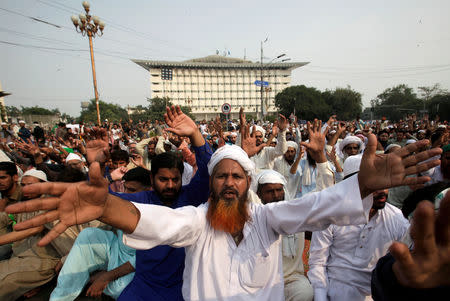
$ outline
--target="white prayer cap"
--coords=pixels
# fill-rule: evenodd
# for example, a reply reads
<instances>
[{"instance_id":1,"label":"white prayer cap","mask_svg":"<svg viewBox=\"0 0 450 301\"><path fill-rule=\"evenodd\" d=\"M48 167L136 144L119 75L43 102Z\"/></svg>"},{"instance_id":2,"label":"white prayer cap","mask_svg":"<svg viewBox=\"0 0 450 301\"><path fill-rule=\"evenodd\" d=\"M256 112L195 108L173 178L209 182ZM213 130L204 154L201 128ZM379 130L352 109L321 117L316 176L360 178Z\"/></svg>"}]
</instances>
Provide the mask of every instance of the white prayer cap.
<instances>
[{"instance_id":1,"label":"white prayer cap","mask_svg":"<svg viewBox=\"0 0 450 301\"><path fill-rule=\"evenodd\" d=\"M361 153L364 149L364 145L363 141L359 138L358 137L349 135L350 136L347 136L340 142L338 147L337 148L337 153L339 157L343 158L348 157L343 153L344 147L350 144L358 144L359 146L359 153Z\"/></svg>"},{"instance_id":2,"label":"white prayer cap","mask_svg":"<svg viewBox=\"0 0 450 301\"><path fill-rule=\"evenodd\" d=\"M1 122L2 127L3 125L7 125L7 123L3 122Z\"/></svg>"},{"instance_id":3,"label":"white prayer cap","mask_svg":"<svg viewBox=\"0 0 450 301\"><path fill-rule=\"evenodd\" d=\"M230 136L237 137L237 132L230 132Z\"/></svg>"},{"instance_id":4,"label":"white prayer cap","mask_svg":"<svg viewBox=\"0 0 450 301\"><path fill-rule=\"evenodd\" d=\"M408 139L405 144L406 145L412 144L418 141L415 140L413 139Z\"/></svg>"},{"instance_id":5,"label":"white prayer cap","mask_svg":"<svg viewBox=\"0 0 450 301\"><path fill-rule=\"evenodd\" d=\"M278 172L273 170L263 170L259 173L256 175L255 179L256 189L259 184L282 184L286 188L287 184L285 177Z\"/></svg>"},{"instance_id":6,"label":"white prayer cap","mask_svg":"<svg viewBox=\"0 0 450 301\"><path fill-rule=\"evenodd\" d=\"M255 180L251 182L251 190L252 190L256 193L257 193L258 187L261 183L261 185L266 184L282 184L283 186L284 191L285 195L285 198L288 198L287 187L287 182L284 176L277 172L273 170L268 169L266 170L262 170L255 176Z\"/></svg>"},{"instance_id":7,"label":"white prayer cap","mask_svg":"<svg viewBox=\"0 0 450 301\"><path fill-rule=\"evenodd\" d=\"M250 160L247 154L241 147L234 145L224 145L217 150L212 156L208 164L208 171L209 175L212 175L213 170L218 163L224 159L231 159L238 162L241 166L247 173L249 175L254 172L255 168L255 164Z\"/></svg>"},{"instance_id":8,"label":"white prayer cap","mask_svg":"<svg viewBox=\"0 0 450 301\"><path fill-rule=\"evenodd\" d=\"M360 166L362 158L362 156L361 154L357 154L359 155L350 156L346 159L343 165L344 178L348 177L347 176L359 171Z\"/></svg>"},{"instance_id":9,"label":"white prayer cap","mask_svg":"<svg viewBox=\"0 0 450 301\"><path fill-rule=\"evenodd\" d=\"M329 131L329 134L335 134L336 132L336 130L332 129L334 130Z\"/></svg>"},{"instance_id":10,"label":"white prayer cap","mask_svg":"<svg viewBox=\"0 0 450 301\"><path fill-rule=\"evenodd\" d=\"M21 123L25 124L25 121L23 120L19 120L18 124L19 123L20 124Z\"/></svg>"},{"instance_id":11,"label":"white prayer cap","mask_svg":"<svg viewBox=\"0 0 450 301\"><path fill-rule=\"evenodd\" d=\"M257 131L261 132L263 137L264 137L266 132L261 126L257 125L254 126L255 127L255 131ZM253 130L253 126L251 126L250 127L250 134L252 134Z\"/></svg>"},{"instance_id":12,"label":"white prayer cap","mask_svg":"<svg viewBox=\"0 0 450 301\"><path fill-rule=\"evenodd\" d=\"M418 133L424 133L425 135L426 131L427 130L419 130Z\"/></svg>"},{"instance_id":13,"label":"white prayer cap","mask_svg":"<svg viewBox=\"0 0 450 301\"><path fill-rule=\"evenodd\" d=\"M397 147L401 148L402 147L398 144L392 143L393 144L389 144L385 149L385 153L387 152L392 148Z\"/></svg>"},{"instance_id":14,"label":"white prayer cap","mask_svg":"<svg viewBox=\"0 0 450 301\"><path fill-rule=\"evenodd\" d=\"M293 141L287 141L286 145L288 146L286 147L291 147L295 149L296 150L298 150L298 144Z\"/></svg>"},{"instance_id":15,"label":"white prayer cap","mask_svg":"<svg viewBox=\"0 0 450 301\"><path fill-rule=\"evenodd\" d=\"M69 153L69 154L66 158L66 162L72 161L73 160L82 161L81 157L78 155L74 153Z\"/></svg>"},{"instance_id":16,"label":"white prayer cap","mask_svg":"<svg viewBox=\"0 0 450 301\"><path fill-rule=\"evenodd\" d=\"M27 170L22 176L22 178L26 176L29 176L34 177L42 181L47 182L47 177L45 173L43 171L39 170L32 168L34 169Z\"/></svg>"}]
</instances>

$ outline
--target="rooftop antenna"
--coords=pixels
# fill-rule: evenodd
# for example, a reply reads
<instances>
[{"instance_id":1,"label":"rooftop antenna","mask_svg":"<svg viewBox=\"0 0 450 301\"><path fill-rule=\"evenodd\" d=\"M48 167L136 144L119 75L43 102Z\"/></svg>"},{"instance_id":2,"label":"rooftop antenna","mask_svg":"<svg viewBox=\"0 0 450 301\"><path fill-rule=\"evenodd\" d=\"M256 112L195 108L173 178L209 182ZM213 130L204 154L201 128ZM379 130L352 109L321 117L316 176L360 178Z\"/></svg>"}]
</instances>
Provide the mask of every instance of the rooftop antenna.
<instances>
[{"instance_id":1,"label":"rooftop antenna","mask_svg":"<svg viewBox=\"0 0 450 301\"><path fill-rule=\"evenodd\" d=\"M244 60L246 60L246 48L244 48Z\"/></svg>"}]
</instances>

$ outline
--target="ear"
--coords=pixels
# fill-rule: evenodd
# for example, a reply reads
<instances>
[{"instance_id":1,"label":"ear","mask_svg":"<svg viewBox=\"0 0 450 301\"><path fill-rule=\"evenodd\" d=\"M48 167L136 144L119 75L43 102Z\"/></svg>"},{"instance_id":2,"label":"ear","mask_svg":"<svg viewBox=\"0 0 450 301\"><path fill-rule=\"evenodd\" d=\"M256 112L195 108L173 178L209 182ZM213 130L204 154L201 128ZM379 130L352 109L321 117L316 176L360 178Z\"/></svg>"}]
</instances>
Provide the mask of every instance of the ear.
<instances>
[{"instance_id":1,"label":"ear","mask_svg":"<svg viewBox=\"0 0 450 301\"><path fill-rule=\"evenodd\" d=\"M17 175L13 175L12 180L17 183L19 179L18 175L16 174Z\"/></svg>"}]
</instances>

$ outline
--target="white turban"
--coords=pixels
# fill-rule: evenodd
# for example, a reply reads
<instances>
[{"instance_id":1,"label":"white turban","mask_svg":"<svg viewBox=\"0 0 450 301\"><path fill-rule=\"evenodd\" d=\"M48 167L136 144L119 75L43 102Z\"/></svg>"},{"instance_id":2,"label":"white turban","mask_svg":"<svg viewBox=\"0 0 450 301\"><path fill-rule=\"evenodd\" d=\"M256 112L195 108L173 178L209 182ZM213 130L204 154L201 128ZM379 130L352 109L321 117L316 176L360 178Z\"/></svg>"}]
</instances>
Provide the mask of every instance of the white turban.
<instances>
[{"instance_id":1,"label":"white turban","mask_svg":"<svg viewBox=\"0 0 450 301\"><path fill-rule=\"evenodd\" d=\"M355 136L347 136L340 142L337 148L336 152L340 158L347 158L347 156L343 151L346 146L350 144L358 144L359 148L359 149L358 153L362 153L364 149L364 145L363 141L359 138Z\"/></svg>"},{"instance_id":2,"label":"white turban","mask_svg":"<svg viewBox=\"0 0 450 301\"><path fill-rule=\"evenodd\" d=\"M45 173L43 171L34 169L29 169L31 170L27 170L22 176L22 178L26 176L29 176L34 177L45 182L48 182L47 177Z\"/></svg>"},{"instance_id":3,"label":"white turban","mask_svg":"<svg viewBox=\"0 0 450 301\"><path fill-rule=\"evenodd\" d=\"M396 147L401 148L401 145L393 143L391 144L390 144L386 147L384 152L386 153L388 151L392 148Z\"/></svg>"},{"instance_id":4,"label":"white turban","mask_svg":"<svg viewBox=\"0 0 450 301\"><path fill-rule=\"evenodd\" d=\"M261 126L255 125L255 131L257 131L261 132L263 137L265 136L266 131ZM253 126L250 126L250 134L252 134L253 130Z\"/></svg>"},{"instance_id":5,"label":"white turban","mask_svg":"<svg viewBox=\"0 0 450 301\"><path fill-rule=\"evenodd\" d=\"M82 161L81 157L78 155L74 153L69 153L69 154L66 158L66 162L72 161L73 160Z\"/></svg>"},{"instance_id":6,"label":"white turban","mask_svg":"<svg viewBox=\"0 0 450 301\"><path fill-rule=\"evenodd\" d=\"M224 145L217 150L212 156L208 164L208 171L209 175L212 175L213 170L218 163L224 159L230 159L238 162L248 175L250 175L254 172L255 168L255 164L250 160L247 154L241 147L234 145Z\"/></svg>"},{"instance_id":7,"label":"white turban","mask_svg":"<svg viewBox=\"0 0 450 301\"><path fill-rule=\"evenodd\" d=\"M343 165L344 178L351 174L352 174L359 171L362 158L362 156L361 154L357 154L359 155L350 156L346 159Z\"/></svg>"},{"instance_id":8,"label":"white turban","mask_svg":"<svg viewBox=\"0 0 450 301\"><path fill-rule=\"evenodd\" d=\"M297 152L298 148L298 144L293 141L287 141L286 145L288 146L286 147L291 147L295 149Z\"/></svg>"}]
</instances>

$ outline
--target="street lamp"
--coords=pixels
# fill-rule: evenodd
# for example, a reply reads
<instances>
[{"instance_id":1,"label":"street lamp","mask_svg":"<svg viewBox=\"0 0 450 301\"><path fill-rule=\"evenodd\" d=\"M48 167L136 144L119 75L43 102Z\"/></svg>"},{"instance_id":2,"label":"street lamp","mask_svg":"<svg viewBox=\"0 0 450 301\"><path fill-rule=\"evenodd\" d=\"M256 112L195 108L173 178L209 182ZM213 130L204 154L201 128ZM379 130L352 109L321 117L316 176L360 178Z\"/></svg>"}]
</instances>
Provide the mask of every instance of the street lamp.
<instances>
[{"instance_id":1,"label":"street lamp","mask_svg":"<svg viewBox=\"0 0 450 301\"><path fill-rule=\"evenodd\" d=\"M264 59L263 52L263 44L268 41L268 38L265 39L267 40L261 41L261 49L260 70L260 79L261 83L260 92L260 98L261 116L261 120L265 119L264 118L264 109L263 111L264 103L264 91L265 91L263 83L264 83L264 76L263 72L264 68L263 59ZM285 52L275 57L271 60L270 60L268 64L269 64L276 60L286 56ZM266 99L268 98L267 93L271 91L267 88L266 91ZM280 61L283 62L290 60L290 58L287 58ZM257 115L258 115L258 105L256 111Z\"/></svg>"},{"instance_id":2,"label":"street lamp","mask_svg":"<svg viewBox=\"0 0 450 301\"><path fill-rule=\"evenodd\" d=\"M71 19L76 29L76 31L82 34L82 36L88 36L89 40L90 51L94 90L96 103L98 125L101 126L100 118L99 101L96 78L95 67L92 38L98 36L102 36L105 23L97 16L91 16L89 13L90 5L87 1L83 1L82 4L86 13L87 14L82 13L77 16L72 14Z\"/></svg>"}]
</instances>

